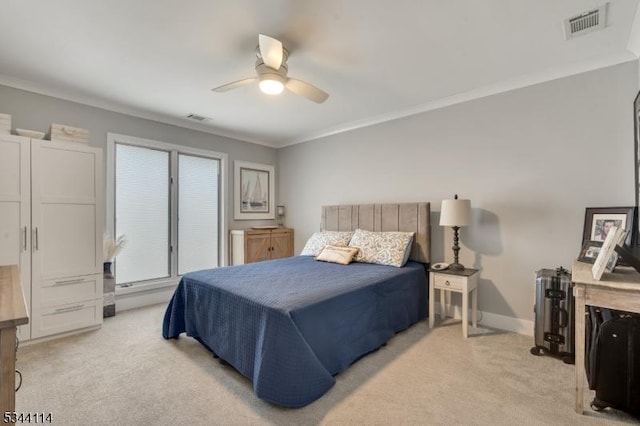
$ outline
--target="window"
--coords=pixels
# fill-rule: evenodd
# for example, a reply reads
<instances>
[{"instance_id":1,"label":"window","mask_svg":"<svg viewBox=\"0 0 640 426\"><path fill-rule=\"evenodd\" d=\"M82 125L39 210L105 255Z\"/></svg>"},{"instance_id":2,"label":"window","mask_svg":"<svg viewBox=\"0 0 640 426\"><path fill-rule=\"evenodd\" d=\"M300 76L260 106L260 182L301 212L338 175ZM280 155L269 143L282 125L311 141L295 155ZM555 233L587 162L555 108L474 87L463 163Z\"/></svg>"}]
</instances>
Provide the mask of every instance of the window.
<instances>
[{"instance_id":1,"label":"window","mask_svg":"<svg viewBox=\"0 0 640 426\"><path fill-rule=\"evenodd\" d=\"M115 270L116 284L122 287L153 287L176 283L180 275L192 271L216 267L223 264L224 240L219 237L226 234L223 228L223 201L222 170L226 161L226 155L213 152L120 135L108 134L108 197L107 228L114 236L125 235L128 243L116 259Z\"/></svg>"},{"instance_id":2,"label":"window","mask_svg":"<svg viewBox=\"0 0 640 426\"><path fill-rule=\"evenodd\" d=\"M178 154L178 274L183 274L191 271L219 266L218 257L218 187L219 161L212 159L183 154Z\"/></svg>"},{"instance_id":3,"label":"window","mask_svg":"<svg viewBox=\"0 0 640 426\"><path fill-rule=\"evenodd\" d=\"M170 219L169 152L146 148L125 145L116 143L115 164L115 235L125 235L127 239L126 249L117 258L116 284L128 283L165 277L169 277L170 230L169 223Z\"/></svg>"}]
</instances>

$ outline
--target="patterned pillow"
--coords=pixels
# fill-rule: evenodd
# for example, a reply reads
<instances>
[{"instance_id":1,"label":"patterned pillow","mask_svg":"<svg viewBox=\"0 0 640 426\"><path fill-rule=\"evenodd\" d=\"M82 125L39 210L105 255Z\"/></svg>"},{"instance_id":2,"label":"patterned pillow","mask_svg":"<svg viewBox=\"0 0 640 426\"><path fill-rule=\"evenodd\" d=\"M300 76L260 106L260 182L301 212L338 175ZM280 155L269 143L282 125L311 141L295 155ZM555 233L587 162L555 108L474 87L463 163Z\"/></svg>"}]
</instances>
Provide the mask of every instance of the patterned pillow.
<instances>
[{"instance_id":1,"label":"patterned pillow","mask_svg":"<svg viewBox=\"0 0 640 426\"><path fill-rule=\"evenodd\" d=\"M356 247L360 249L359 253L355 256L354 261L358 262L379 264L400 267L404 265L408 259L412 246L414 232L373 232L360 229L357 229L354 234L349 243L349 247Z\"/></svg>"},{"instance_id":2,"label":"patterned pillow","mask_svg":"<svg viewBox=\"0 0 640 426\"><path fill-rule=\"evenodd\" d=\"M347 246L354 232L322 231L324 232L317 232L312 235L305 245L300 255L305 256L318 256L324 247L328 245L341 246Z\"/></svg>"},{"instance_id":3,"label":"patterned pillow","mask_svg":"<svg viewBox=\"0 0 640 426\"><path fill-rule=\"evenodd\" d=\"M321 252L316 258L316 260L329 262L342 264L347 265L353 260L354 256L358 253L358 249L354 247L348 247L328 245L323 248Z\"/></svg>"}]
</instances>

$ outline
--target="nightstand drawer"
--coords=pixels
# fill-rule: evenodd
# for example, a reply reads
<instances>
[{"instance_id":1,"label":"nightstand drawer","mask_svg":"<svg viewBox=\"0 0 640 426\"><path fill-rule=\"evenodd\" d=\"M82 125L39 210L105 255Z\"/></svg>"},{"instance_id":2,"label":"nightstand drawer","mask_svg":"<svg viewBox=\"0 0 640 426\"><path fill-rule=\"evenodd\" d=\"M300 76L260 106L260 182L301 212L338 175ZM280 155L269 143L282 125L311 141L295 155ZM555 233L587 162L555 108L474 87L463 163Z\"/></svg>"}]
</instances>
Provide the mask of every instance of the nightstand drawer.
<instances>
[{"instance_id":1,"label":"nightstand drawer","mask_svg":"<svg viewBox=\"0 0 640 426\"><path fill-rule=\"evenodd\" d=\"M462 291L463 290L466 277L460 276L451 275L443 274L434 274L434 287L439 289L452 290Z\"/></svg>"}]
</instances>

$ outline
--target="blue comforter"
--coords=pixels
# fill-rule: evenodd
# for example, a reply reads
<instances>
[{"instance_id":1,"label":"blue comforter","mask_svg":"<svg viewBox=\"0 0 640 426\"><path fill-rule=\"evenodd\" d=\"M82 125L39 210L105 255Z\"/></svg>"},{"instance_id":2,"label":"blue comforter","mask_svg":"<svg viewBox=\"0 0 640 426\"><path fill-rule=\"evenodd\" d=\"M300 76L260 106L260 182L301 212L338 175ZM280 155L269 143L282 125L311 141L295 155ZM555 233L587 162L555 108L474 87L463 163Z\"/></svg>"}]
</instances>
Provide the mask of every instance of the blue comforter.
<instances>
[{"instance_id":1,"label":"blue comforter","mask_svg":"<svg viewBox=\"0 0 640 426\"><path fill-rule=\"evenodd\" d=\"M313 257L297 256L290 258L193 272L183 276L167 308L163 323L163 338L176 338L183 332L196 339L252 381L255 393L260 398L285 407L301 407L319 398L335 383L334 375L344 370L359 357L381 346L395 334L425 317L427 286L424 265L410 261L403 268L357 263L342 265L317 261Z\"/></svg>"}]
</instances>

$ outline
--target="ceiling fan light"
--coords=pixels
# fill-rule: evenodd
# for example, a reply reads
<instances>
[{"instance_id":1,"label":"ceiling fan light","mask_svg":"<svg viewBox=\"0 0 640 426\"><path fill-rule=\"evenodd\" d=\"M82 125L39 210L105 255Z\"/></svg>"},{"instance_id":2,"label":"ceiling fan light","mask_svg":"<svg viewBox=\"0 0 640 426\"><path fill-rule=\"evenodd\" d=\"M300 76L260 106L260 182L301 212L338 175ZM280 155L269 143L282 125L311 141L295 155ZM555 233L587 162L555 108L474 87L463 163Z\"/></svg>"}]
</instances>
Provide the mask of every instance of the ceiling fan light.
<instances>
[{"instance_id":1,"label":"ceiling fan light","mask_svg":"<svg viewBox=\"0 0 640 426\"><path fill-rule=\"evenodd\" d=\"M266 94L272 95L276 95L281 94L284 88L284 84L281 81L273 79L262 79L259 83L259 87L262 92Z\"/></svg>"}]
</instances>

